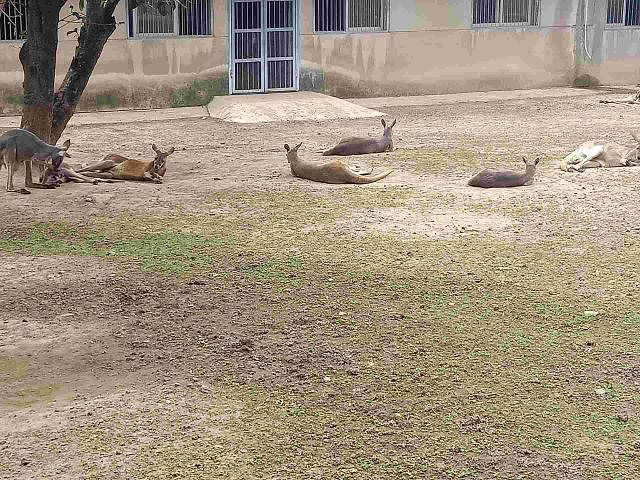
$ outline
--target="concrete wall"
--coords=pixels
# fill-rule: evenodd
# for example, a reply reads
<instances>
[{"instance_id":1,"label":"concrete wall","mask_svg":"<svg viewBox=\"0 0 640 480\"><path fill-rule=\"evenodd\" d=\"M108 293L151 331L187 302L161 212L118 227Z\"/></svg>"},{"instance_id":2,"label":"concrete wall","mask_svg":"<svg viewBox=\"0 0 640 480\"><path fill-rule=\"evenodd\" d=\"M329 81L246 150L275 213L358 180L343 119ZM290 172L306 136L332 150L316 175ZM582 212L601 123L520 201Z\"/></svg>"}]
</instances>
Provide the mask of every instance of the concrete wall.
<instances>
[{"instance_id":1,"label":"concrete wall","mask_svg":"<svg viewBox=\"0 0 640 480\"><path fill-rule=\"evenodd\" d=\"M640 27L625 27L607 26L606 21L607 2L595 0L586 0L587 7L585 11L585 0L580 0L579 5L576 34L577 74L590 76L592 82L603 84L629 84L640 83ZM586 47L585 49L584 28L586 22L587 28Z\"/></svg>"},{"instance_id":2,"label":"concrete wall","mask_svg":"<svg viewBox=\"0 0 640 480\"><path fill-rule=\"evenodd\" d=\"M340 96L395 95L426 93L441 93L483 90L498 90L566 85L571 84L575 76L574 42L575 2L571 0L542 0L540 26L476 28L472 26L472 0L392 0L388 32L367 34L314 34L311 3L304 4L302 26L302 62L303 74L310 70L311 75L324 78L324 90Z\"/></svg>"},{"instance_id":3,"label":"concrete wall","mask_svg":"<svg viewBox=\"0 0 640 480\"><path fill-rule=\"evenodd\" d=\"M321 91L339 96L395 95L508 89L571 85L578 76L587 75L603 83L625 84L640 82L640 28L613 28L605 26L606 0L541 0L540 26L479 28L472 26L472 0L390 0L389 32L365 33L316 34L313 30L313 0L300 0L300 26L301 89ZM212 96L228 93L228 43L227 0L213 0L213 33L211 37L129 39L127 35L125 4L123 0L116 11L116 18L122 23L107 44L81 104L80 110L203 104ZM22 71L18 58L20 42L0 42L0 114L19 111ZM75 48L76 40L63 29L60 36L58 67L61 81ZM588 37L587 44L591 58L584 54L583 27L586 21ZM584 1L588 2L588 16L584 17Z\"/></svg>"}]
</instances>

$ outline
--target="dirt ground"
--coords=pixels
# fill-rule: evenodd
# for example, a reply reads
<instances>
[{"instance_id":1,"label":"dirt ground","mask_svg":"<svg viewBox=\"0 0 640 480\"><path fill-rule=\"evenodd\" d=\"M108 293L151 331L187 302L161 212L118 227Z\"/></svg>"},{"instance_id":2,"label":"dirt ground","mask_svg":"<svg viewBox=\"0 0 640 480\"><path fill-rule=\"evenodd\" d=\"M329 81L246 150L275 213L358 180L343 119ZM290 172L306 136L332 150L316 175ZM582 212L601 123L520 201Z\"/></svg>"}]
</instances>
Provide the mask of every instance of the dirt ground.
<instances>
[{"instance_id":1,"label":"dirt ground","mask_svg":"<svg viewBox=\"0 0 640 480\"><path fill-rule=\"evenodd\" d=\"M111 152L150 158L152 142L163 148L174 147L164 184L69 185L25 195L1 193L0 242L0 479L121 479L220 478L229 479L422 478L633 479L640 473L640 278L639 169L630 168L564 173L557 162L584 140L599 138L631 144L629 130L637 128L640 110L626 105L600 105L598 93L585 96L387 107L375 106L398 120L393 134L397 151L347 160L396 171L383 181L365 186L316 184L291 177L282 144L302 142L301 157L320 159L318 152L344 136L380 133L378 119L241 125L200 118L69 127L62 139L72 138L73 163L90 163ZM485 166L522 167L520 155L543 157L534 185L494 192L466 187L466 179Z\"/></svg>"}]
</instances>

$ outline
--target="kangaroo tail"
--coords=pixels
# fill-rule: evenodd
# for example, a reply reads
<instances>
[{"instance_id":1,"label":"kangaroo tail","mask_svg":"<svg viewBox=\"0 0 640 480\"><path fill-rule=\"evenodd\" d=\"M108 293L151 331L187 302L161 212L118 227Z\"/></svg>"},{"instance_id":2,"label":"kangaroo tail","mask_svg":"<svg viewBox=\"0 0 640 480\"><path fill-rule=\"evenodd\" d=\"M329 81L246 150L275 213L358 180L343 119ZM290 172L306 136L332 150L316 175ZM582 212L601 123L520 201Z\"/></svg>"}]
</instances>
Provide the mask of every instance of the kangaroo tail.
<instances>
[{"instance_id":1,"label":"kangaroo tail","mask_svg":"<svg viewBox=\"0 0 640 480\"><path fill-rule=\"evenodd\" d=\"M393 172L393 170L389 170L374 176L366 176L354 174L351 180L351 183L360 184L367 184L375 182L380 180L386 177Z\"/></svg>"}]
</instances>

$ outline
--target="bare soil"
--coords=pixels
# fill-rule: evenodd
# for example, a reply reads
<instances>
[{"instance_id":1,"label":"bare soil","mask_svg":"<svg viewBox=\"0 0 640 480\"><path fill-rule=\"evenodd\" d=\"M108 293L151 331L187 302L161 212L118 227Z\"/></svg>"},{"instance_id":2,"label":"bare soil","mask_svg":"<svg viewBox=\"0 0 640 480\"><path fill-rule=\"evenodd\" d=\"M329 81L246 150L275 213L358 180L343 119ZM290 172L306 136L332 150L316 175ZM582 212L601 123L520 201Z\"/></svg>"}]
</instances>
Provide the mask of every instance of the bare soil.
<instances>
[{"instance_id":1,"label":"bare soil","mask_svg":"<svg viewBox=\"0 0 640 480\"><path fill-rule=\"evenodd\" d=\"M570 174L558 170L559 160L586 139L598 138L629 143L640 113L636 106L597 104L598 95L383 108L396 122L393 152L344 160L396 171L383 181L365 186L316 184L291 177L282 145L303 142L300 155L320 160L319 151L347 135L377 135L382 131L377 119L241 125L204 118L71 126L62 139L71 138L74 163L98 162L107 152L150 159L152 144L175 148L164 184L69 185L25 195L1 193L0 237L0 479L240 478L514 478L553 479L635 478L640 470L640 306L640 226L638 168L622 168ZM523 167L520 155L543 157L533 186L506 190L480 190L466 186L466 180L484 166Z\"/></svg>"}]
</instances>

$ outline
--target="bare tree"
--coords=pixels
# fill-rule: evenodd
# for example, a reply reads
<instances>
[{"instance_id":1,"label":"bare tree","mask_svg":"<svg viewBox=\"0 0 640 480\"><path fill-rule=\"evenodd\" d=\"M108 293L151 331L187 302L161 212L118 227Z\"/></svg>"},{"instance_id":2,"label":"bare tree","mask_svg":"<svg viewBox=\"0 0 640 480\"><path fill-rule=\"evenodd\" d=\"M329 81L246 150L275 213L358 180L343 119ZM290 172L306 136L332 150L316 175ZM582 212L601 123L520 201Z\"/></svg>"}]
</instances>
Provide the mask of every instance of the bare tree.
<instances>
[{"instance_id":1,"label":"bare tree","mask_svg":"<svg viewBox=\"0 0 640 480\"><path fill-rule=\"evenodd\" d=\"M27 0L27 29L26 40L20 51L20 58L24 73L24 102L21 126L31 131L48 143L56 143L73 114L100 57L105 44L116 28L116 20L113 15L114 11L120 0L78 0L78 10L70 6L70 14L60 19L61 9L70 2L66 0ZM54 92L56 59L59 29L77 23L81 28L74 28L70 33L77 33L78 44L66 75L58 90ZM131 0L129 7L133 8L142 5L155 9L161 14L166 14L180 5L184 6L192 0Z\"/></svg>"}]
</instances>

